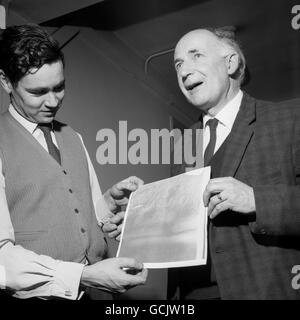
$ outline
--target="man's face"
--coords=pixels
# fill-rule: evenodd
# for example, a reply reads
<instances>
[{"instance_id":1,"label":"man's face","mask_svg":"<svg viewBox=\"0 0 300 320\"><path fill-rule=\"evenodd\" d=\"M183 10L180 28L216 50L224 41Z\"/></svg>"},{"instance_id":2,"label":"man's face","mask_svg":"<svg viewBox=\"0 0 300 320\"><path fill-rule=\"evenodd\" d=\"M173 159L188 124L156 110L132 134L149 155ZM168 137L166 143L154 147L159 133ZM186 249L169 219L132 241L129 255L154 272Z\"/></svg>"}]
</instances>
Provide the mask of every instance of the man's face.
<instances>
[{"instance_id":1,"label":"man's face","mask_svg":"<svg viewBox=\"0 0 300 320\"><path fill-rule=\"evenodd\" d=\"M63 63L59 61L51 64L45 64L39 69L33 69L21 79L19 81L15 86L11 86L11 99L12 103L18 112L24 117L32 122L39 123L48 123L52 122L56 114L62 103L64 95L65 84Z\"/></svg>"},{"instance_id":2,"label":"man's face","mask_svg":"<svg viewBox=\"0 0 300 320\"><path fill-rule=\"evenodd\" d=\"M226 58L225 49L211 32L204 30L197 30L189 33L180 40L175 49L175 54L174 58L178 81L181 90L188 100L188 101L201 110L205 112L214 107L223 106L230 83L226 63Z\"/></svg>"}]
</instances>

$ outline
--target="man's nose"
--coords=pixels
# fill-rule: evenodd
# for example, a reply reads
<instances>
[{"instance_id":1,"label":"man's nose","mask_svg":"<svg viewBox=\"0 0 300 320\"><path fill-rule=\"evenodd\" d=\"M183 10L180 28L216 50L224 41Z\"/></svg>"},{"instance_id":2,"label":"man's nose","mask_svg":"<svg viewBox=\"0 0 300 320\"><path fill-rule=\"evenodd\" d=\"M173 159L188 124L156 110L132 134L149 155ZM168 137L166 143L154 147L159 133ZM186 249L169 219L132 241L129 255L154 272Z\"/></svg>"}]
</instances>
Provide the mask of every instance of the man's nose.
<instances>
[{"instance_id":1,"label":"man's nose","mask_svg":"<svg viewBox=\"0 0 300 320\"><path fill-rule=\"evenodd\" d=\"M59 103L59 99L55 93L53 92L49 92L47 96L47 98L45 102L45 104L49 107L58 107Z\"/></svg>"},{"instance_id":2,"label":"man's nose","mask_svg":"<svg viewBox=\"0 0 300 320\"><path fill-rule=\"evenodd\" d=\"M180 71L180 77L181 77L183 82L185 82L189 76L193 74L194 70L192 66L188 63L184 63L181 68Z\"/></svg>"}]
</instances>

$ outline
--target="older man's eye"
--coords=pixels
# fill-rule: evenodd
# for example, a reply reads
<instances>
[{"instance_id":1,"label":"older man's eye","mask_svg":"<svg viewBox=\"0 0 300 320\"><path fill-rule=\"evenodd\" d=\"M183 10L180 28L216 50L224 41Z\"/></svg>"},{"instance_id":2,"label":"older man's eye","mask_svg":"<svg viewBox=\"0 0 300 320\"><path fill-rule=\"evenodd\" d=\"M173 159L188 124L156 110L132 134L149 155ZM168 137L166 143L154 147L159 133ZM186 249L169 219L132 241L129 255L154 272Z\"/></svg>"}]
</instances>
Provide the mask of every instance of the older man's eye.
<instances>
[{"instance_id":1,"label":"older man's eye","mask_svg":"<svg viewBox=\"0 0 300 320\"><path fill-rule=\"evenodd\" d=\"M194 56L195 58L199 58L203 55L200 53L195 53Z\"/></svg>"},{"instance_id":2,"label":"older man's eye","mask_svg":"<svg viewBox=\"0 0 300 320\"><path fill-rule=\"evenodd\" d=\"M175 69L178 71L181 67L182 66L182 62L179 63L178 62L175 66Z\"/></svg>"}]
</instances>

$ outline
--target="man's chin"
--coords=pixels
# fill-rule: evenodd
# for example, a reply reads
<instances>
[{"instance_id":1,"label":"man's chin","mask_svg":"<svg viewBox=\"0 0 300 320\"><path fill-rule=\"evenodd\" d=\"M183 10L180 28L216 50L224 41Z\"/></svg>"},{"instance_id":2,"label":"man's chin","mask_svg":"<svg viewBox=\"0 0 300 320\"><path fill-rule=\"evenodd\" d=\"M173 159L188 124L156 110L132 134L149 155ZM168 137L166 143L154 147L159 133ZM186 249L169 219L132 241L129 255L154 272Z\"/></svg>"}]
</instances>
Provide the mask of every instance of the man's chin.
<instances>
[{"instance_id":1,"label":"man's chin","mask_svg":"<svg viewBox=\"0 0 300 320\"><path fill-rule=\"evenodd\" d=\"M54 120L55 116L53 114L52 116L42 117L36 120L38 120L38 123L50 123Z\"/></svg>"},{"instance_id":2,"label":"man's chin","mask_svg":"<svg viewBox=\"0 0 300 320\"><path fill-rule=\"evenodd\" d=\"M193 97L194 98L188 98L188 101L194 106L198 109L202 111L206 111L207 107L207 105L203 99L197 99Z\"/></svg>"}]
</instances>

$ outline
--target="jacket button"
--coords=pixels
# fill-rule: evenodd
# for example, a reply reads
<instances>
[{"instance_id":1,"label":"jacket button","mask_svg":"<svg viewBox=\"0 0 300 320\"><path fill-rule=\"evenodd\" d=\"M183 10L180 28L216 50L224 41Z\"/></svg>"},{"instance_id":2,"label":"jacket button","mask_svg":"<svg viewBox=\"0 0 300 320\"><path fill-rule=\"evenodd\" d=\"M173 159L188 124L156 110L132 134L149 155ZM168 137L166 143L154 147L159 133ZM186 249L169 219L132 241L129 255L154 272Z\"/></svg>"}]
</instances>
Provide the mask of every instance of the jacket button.
<instances>
[{"instance_id":1,"label":"jacket button","mask_svg":"<svg viewBox=\"0 0 300 320\"><path fill-rule=\"evenodd\" d=\"M84 233L87 231L83 228L81 228L81 232Z\"/></svg>"},{"instance_id":2,"label":"jacket button","mask_svg":"<svg viewBox=\"0 0 300 320\"><path fill-rule=\"evenodd\" d=\"M224 251L224 249L222 247L218 246L215 248L215 253L223 253Z\"/></svg>"},{"instance_id":3,"label":"jacket button","mask_svg":"<svg viewBox=\"0 0 300 320\"><path fill-rule=\"evenodd\" d=\"M74 209L75 213L79 213L79 210L76 208Z\"/></svg>"},{"instance_id":4,"label":"jacket button","mask_svg":"<svg viewBox=\"0 0 300 320\"><path fill-rule=\"evenodd\" d=\"M73 190L71 189L68 190L70 191L68 192L73 193Z\"/></svg>"},{"instance_id":5,"label":"jacket button","mask_svg":"<svg viewBox=\"0 0 300 320\"><path fill-rule=\"evenodd\" d=\"M67 174L66 170L63 170L63 172L66 176Z\"/></svg>"}]
</instances>

